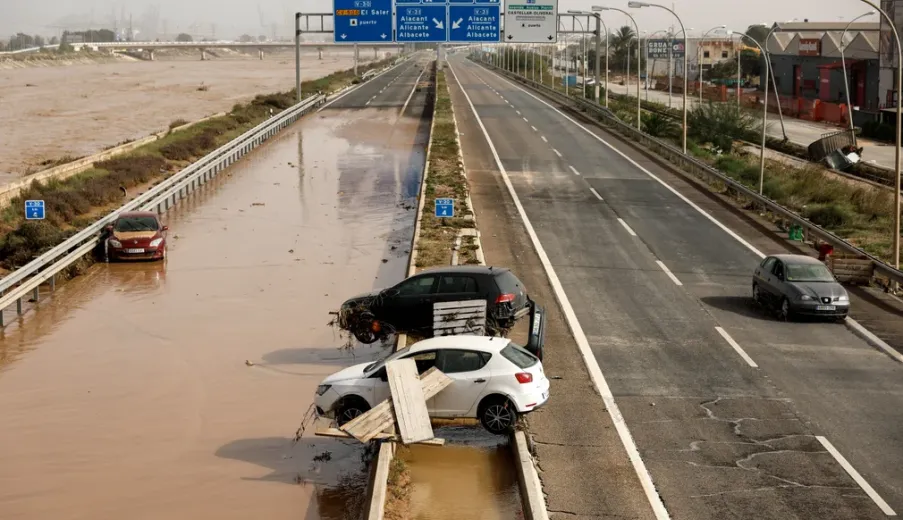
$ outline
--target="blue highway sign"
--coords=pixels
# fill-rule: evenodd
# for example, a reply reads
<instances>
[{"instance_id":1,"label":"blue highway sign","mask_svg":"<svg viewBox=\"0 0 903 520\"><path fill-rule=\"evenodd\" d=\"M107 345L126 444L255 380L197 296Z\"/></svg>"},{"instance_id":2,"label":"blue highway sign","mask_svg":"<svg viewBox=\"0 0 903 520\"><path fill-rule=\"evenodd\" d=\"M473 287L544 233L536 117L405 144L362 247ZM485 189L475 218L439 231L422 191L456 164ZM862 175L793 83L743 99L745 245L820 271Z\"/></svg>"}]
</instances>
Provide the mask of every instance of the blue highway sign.
<instances>
[{"instance_id":1,"label":"blue highway sign","mask_svg":"<svg viewBox=\"0 0 903 520\"><path fill-rule=\"evenodd\" d=\"M430 3L418 5L396 5L396 42L446 42L448 37L447 16L447 6L443 3Z\"/></svg>"},{"instance_id":2,"label":"blue highway sign","mask_svg":"<svg viewBox=\"0 0 903 520\"><path fill-rule=\"evenodd\" d=\"M369 43L392 42L392 12L393 8L392 0L334 0L334 43Z\"/></svg>"},{"instance_id":3,"label":"blue highway sign","mask_svg":"<svg viewBox=\"0 0 903 520\"><path fill-rule=\"evenodd\" d=\"M45 204L44 200L25 200L25 215L27 220L41 220L45 219Z\"/></svg>"},{"instance_id":4,"label":"blue highway sign","mask_svg":"<svg viewBox=\"0 0 903 520\"><path fill-rule=\"evenodd\" d=\"M443 218L454 217L454 199L448 198L442 199L435 199L435 216L439 218Z\"/></svg>"},{"instance_id":5,"label":"blue highway sign","mask_svg":"<svg viewBox=\"0 0 903 520\"><path fill-rule=\"evenodd\" d=\"M501 37L500 26L500 7L497 3L493 5L487 3L476 5L459 5L451 4L448 9L449 35L449 42L499 42Z\"/></svg>"}]
</instances>

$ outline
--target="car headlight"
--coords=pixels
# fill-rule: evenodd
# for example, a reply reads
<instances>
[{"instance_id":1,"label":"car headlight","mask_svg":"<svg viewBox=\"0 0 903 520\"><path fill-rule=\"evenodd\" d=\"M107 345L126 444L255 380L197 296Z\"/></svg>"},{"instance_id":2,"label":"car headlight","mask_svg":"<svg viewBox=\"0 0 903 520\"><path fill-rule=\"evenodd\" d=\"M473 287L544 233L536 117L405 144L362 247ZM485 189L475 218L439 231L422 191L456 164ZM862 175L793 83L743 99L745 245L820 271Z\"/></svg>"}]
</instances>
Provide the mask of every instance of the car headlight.
<instances>
[{"instance_id":1,"label":"car headlight","mask_svg":"<svg viewBox=\"0 0 903 520\"><path fill-rule=\"evenodd\" d=\"M110 239L109 241L109 245L115 248L119 248L122 247L122 243L115 239Z\"/></svg>"},{"instance_id":2,"label":"car headlight","mask_svg":"<svg viewBox=\"0 0 903 520\"><path fill-rule=\"evenodd\" d=\"M163 239L162 237L153 240L150 242L149 247L154 248L158 247L161 243L162 243Z\"/></svg>"},{"instance_id":3,"label":"car headlight","mask_svg":"<svg viewBox=\"0 0 903 520\"><path fill-rule=\"evenodd\" d=\"M850 300L849 299L848 295L842 295L837 298L837 301L845 302Z\"/></svg>"},{"instance_id":4,"label":"car headlight","mask_svg":"<svg viewBox=\"0 0 903 520\"><path fill-rule=\"evenodd\" d=\"M800 296L800 300L805 301L809 301L813 299L811 296L803 294L803 295Z\"/></svg>"},{"instance_id":5,"label":"car headlight","mask_svg":"<svg viewBox=\"0 0 903 520\"><path fill-rule=\"evenodd\" d=\"M316 392L317 396L321 396L327 391L331 388L331 385L319 385L317 388Z\"/></svg>"}]
</instances>

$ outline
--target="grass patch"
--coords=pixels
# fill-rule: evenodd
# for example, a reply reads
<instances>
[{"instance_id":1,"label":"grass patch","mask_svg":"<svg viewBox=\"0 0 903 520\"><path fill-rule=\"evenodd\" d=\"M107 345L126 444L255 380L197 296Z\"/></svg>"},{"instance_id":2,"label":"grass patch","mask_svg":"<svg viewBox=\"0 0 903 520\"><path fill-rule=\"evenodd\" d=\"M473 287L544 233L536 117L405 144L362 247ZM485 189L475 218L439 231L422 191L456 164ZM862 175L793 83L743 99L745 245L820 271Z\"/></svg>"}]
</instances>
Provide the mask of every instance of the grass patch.
<instances>
[{"instance_id":1,"label":"grass patch","mask_svg":"<svg viewBox=\"0 0 903 520\"><path fill-rule=\"evenodd\" d=\"M166 136L123 155L97 163L90 169L61 181L51 179L44 182L34 182L0 211L0 266L9 270L20 267L94 221L94 217L100 211L120 206L123 196L122 189L130 190L138 186L159 182L270 117L294 105L296 96L293 90L287 92L259 95L246 104L235 105L229 114L204 121L186 129L175 131L173 129L184 124L184 120L173 121ZM319 92L331 92L348 86L355 77L352 69L337 72L323 78L302 83L302 94L306 97ZM26 222L22 210L25 199L45 200L46 220L41 222ZM394 60L382 60L362 67L363 72L388 65Z\"/></svg>"},{"instance_id":2,"label":"grass patch","mask_svg":"<svg viewBox=\"0 0 903 520\"><path fill-rule=\"evenodd\" d=\"M418 253L416 266L421 268L449 264L459 228L474 228L473 214L467 209L465 202L468 192L463 166L460 159L456 128L445 72L440 70L436 75L435 88L435 102L429 164L424 192L425 202L421 218L421 226L417 246ZM455 198L455 218L436 218L434 210L434 202L436 198ZM468 259L461 258L461 263L465 263Z\"/></svg>"},{"instance_id":3,"label":"grass patch","mask_svg":"<svg viewBox=\"0 0 903 520\"><path fill-rule=\"evenodd\" d=\"M402 451L407 449L398 445L396 454L390 463L389 474L387 480L387 493L384 514L385 520L408 520L410 517L410 506L411 478L405 461L401 457Z\"/></svg>"}]
</instances>

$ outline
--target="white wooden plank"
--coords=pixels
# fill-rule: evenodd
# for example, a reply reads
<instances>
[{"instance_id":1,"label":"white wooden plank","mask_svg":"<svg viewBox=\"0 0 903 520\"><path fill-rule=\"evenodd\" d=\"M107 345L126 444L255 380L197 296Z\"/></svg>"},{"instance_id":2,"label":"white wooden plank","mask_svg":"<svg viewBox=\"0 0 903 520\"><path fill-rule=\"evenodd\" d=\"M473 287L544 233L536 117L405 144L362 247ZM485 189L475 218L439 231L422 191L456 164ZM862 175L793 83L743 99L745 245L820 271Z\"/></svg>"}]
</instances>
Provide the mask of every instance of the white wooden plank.
<instances>
[{"instance_id":1,"label":"white wooden plank","mask_svg":"<svg viewBox=\"0 0 903 520\"><path fill-rule=\"evenodd\" d=\"M444 310L445 309L455 309L471 307L479 307L486 308L486 300L469 300L467 301L439 302L434 303L434 309Z\"/></svg>"},{"instance_id":2,"label":"white wooden plank","mask_svg":"<svg viewBox=\"0 0 903 520\"><path fill-rule=\"evenodd\" d=\"M317 436L320 436L338 438L349 438L352 436L347 433L335 428L319 428L313 433ZM401 438L399 436L388 433L379 433L372 438L382 440L389 440L397 442L401 442ZM419 442L419 444L432 445L441 446L445 444L445 439L434 438Z\"/></svg>"},{"instance_id":3,"label":"white wooden plank","mask_svg":"<svg viewBox=\"0 0 903 520\"><path fill-rule=\"evenodd\" d=\"M478 326L486 325L486 320L481 318L462 318L464 319L445 321L434 321L434 329L459 327L471 325Z\"/></svg>"},{"instance_id":4,"label":"white wooden plank","mask_svg":"<svg viewBox=\"0 0 903 520\"><path fill-rule=\"evenodd\" d=\"M413 359L403 359L390 362L386 366L392 399L396 414L396 420L403 444L407 444L433 438L433 434L426 403L418 375L416 364Z\"/></svg>"}]
</instances>

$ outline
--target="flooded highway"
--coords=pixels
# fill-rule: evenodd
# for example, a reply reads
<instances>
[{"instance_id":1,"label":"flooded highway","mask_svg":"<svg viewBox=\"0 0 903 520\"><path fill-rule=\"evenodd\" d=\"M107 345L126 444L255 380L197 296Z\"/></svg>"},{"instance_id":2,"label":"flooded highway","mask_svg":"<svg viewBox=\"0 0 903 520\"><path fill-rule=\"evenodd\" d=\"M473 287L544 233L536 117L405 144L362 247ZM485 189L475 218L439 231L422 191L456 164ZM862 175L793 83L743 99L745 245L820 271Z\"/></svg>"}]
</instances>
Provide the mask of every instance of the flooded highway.
<instances>
[{"instance_id":1,"label":"flooded highway","mask_svg":"<svg viewBox=\"0 0 903 520\"><path fill-rule=\"evenodd\" d=\"M356 519L365 486L361 444L305 435L296 445L291 440L321 378L351 363L367 361L383 352L377 346L342 351L343 338L325 324L345 297L393 283L404 276L414 221L414 206L430 120L422 119L423 99L415 94L401 117L399 113L420 71L406 64L360 89L364 102L394 77L393 87L379 92L380 108L328 109L305 119L224 173L213 184L163 217L170 230L167 263L96 265L5 329L0 344L0 518L10 519L248 519Z\"/></svg>"}]
</instances>

